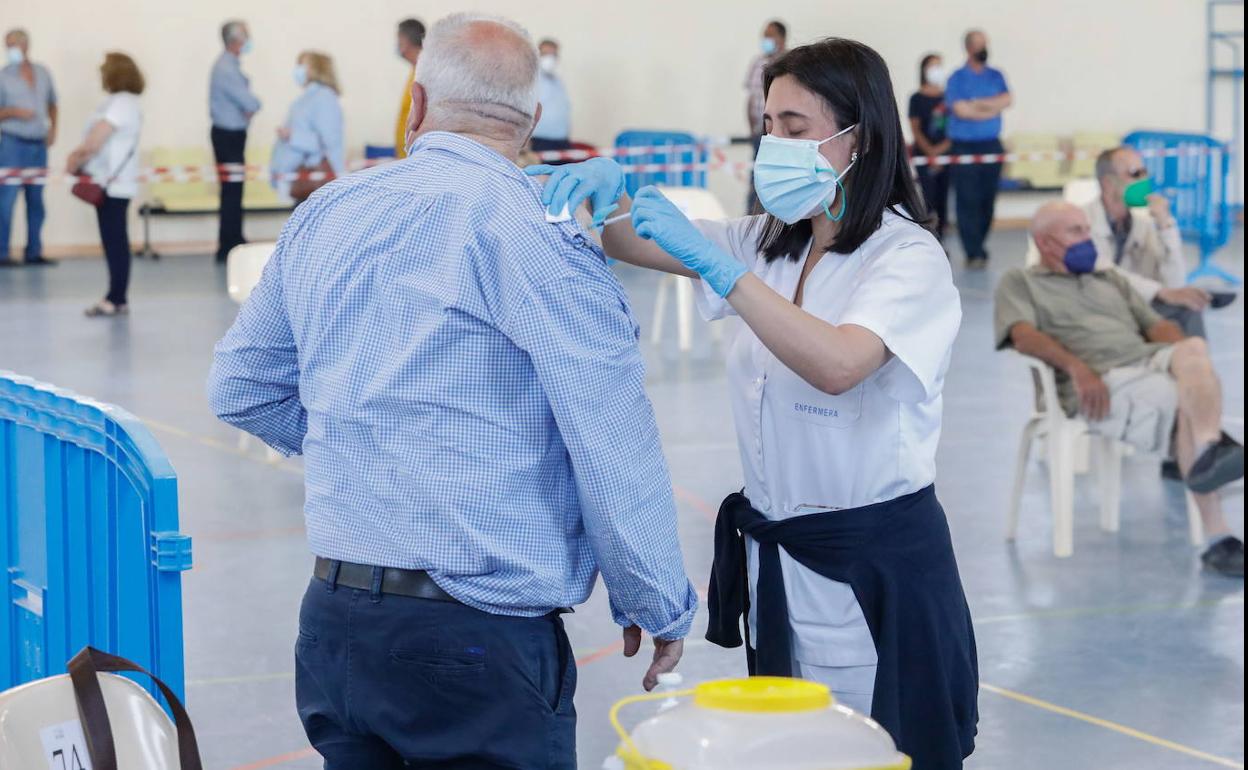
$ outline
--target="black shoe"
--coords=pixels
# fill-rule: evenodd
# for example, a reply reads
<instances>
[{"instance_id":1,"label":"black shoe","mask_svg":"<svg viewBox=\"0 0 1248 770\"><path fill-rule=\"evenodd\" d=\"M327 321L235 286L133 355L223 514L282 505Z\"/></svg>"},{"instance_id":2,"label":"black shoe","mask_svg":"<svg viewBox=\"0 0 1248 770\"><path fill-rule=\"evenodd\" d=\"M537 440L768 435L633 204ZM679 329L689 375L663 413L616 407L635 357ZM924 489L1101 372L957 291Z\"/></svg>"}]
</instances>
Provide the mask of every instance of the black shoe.
<instances>
[{"instance_id":1,"label":"black shoe","mask_svg":"<svg viewBox=\"0 0 1248 770\"><path fill-rule=\"evenodd\" d=\"M983 257L978 257L974 258L968 258L966 262L966 270L979 271L987 269L987 259Z\"/></svg>"},{"instance_id":2,"label":"black shoe","mask_svg":"<svg viewBox=\"0 0 1248 770\"><path fill-rule=\"evenodd\" d=\"M36 257L38 258L24 260L22 264L25 266L56 266L57 262L41 257Z\"/></svg>"},{"instance_id":3,"label":"black shoe","mask_svg":"<svg viewBox=\"0 0 1248 770\"><path fill-rule=\"evenodd\" d=\"M1201 556L1201 560L1205 568L1225 576L1244 578L1244 558L1245 550L1243 541L1233 536L1228 536L1221 539L1208 548Z\"/></svg>"},{"instance_id":4,"label":"black shoe","mask_svg":"<svg viewBox=\"0 0 1248 770\"><path fill-rule=\"evenodd\" d=\"M1220 441L1205 450L1194 462L1188 473L1186 481L1189 490L1199 494L1210 493L1229 483L1244 478L1244 447L1223 432Z\"/></svg>"},{"instance_id":5,"label":"black shoe","mask_svg":"<svg viewBox=\"0 0 1248 770\"><path fill-rule=\"evenodd\" d=\"M1160 470L1160 475L1164 480L1175 481L1183 481L1183 477L1180 466L1175 459L1167 458L1161 463Z\"/></svg>"}]
</instances>

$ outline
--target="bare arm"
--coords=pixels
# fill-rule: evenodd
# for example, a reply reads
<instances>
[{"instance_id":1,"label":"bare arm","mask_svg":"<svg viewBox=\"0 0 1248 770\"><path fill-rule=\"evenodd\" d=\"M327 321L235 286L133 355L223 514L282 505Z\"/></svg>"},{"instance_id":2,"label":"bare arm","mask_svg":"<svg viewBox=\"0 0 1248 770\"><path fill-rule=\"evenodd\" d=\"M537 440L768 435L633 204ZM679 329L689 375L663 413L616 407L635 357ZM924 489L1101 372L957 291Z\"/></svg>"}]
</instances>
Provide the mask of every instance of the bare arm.
<instances>
[{"instance_id":1,"label":"bare arm","mask_svg":"<svg viewBox=\"0 0 1248 770\"><path fill-rule=\"evenodd\" d=\"M69 173L76 173L86 161L96 154L115 130L111 123L101 119L92 126L82 144L71 152L67 160L66 168Z\"/></svg>"},{"instance_id":2,"label":"bare arm","mask_svg":"<svg viewBox=\"0 0 1248 770\"><path fill-rule=\"evenodd\" d=\"M1021 353L1041 360L1070 376L1080 399L1082 412L1094 421L1102 419L1108 414L1110 399L1108 390L1099 376L1089 366L1049 335L1044 333L1028 322L1017 322L1010 329L1010 341L1014 348Z\"/></svg>"},{"instance_id":3,"label":"bare arm","mask_svg":"<svg viewBox=\"0 0 1248 770\"><path fill-rule=\"evenodd\" d=\"M46 140L46 144L50 146L54 144L57 134L58 121L59 111L56 103L52 103L48 105L49 128Z\"/></svg>"},{"instance_id":4,"label":"bare arm","mask_svg":"<svg viewBox=\"0 0 1248 770\"><path fill-rule=\"evenodd\" d=\"M909 118L915 145L918 147L919 151L925 155L932 155L940 153L937 146L932 144L925 134L922 129L922 121L916 117Z\"/></svg>"},{"instance_id":5,"label":"bare arm","mask_svg":"<svg viewBox=\"0 0 1248 770\"><path fill-rule=\"evenodd\" d=\"M1184 335L1180 327L1172 321L1162 319L1146 330L1146 337L1150 342L1159 343L1175 343L1184 340Z\"/></svg>"},{"instance_id":6,"label":"bare arm","mask_svg":"<svg viewBox=\"0 0 1248 770\"><path fill-rule=\"evenodd\" d=\"M815 388L835 396L852 389L887 362L890 354L883 342L876 334L863 327L851 324L833 325L812 315L783 297L751 272L741 277L727 298L729 302L760 340L781 362Z\"/></svg>"},{"instance_id":7,"label":"bare arm","mask_svg":"<svg viewBox=\"0 0 1248 770\"><path fill-rule=\"evenodd\" d=\"M696 279L698 275L684 266L680 261L670 255L654 242L639 237L633 230L631 220L627 218L604 227L602 238L604 252L611 258L636 266ZM617 201L618 208L611 213L612 217L631 212L632 198L624 192Z\"/></svg>"}]
</instances>

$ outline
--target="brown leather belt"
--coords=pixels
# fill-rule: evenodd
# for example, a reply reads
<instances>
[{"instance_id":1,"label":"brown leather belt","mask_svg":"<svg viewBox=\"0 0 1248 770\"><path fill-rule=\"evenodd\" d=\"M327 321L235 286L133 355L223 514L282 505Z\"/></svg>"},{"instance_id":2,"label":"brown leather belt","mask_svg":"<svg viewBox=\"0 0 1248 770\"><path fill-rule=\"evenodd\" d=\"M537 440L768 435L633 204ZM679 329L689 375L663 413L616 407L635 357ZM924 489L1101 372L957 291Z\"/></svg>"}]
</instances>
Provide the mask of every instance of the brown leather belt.
<instances>
[{"instance_id":1,"label":"brown leather belt","mask_svg":"<svg viewBox=\"0 0 1248 770\"><path fill-rule=\"evenodd\" d=\"M332 581L335 585L360 590L371 591L377 588L381 593L453 603L461 603L437 585L426 571L391 568L377 568L372 566L338 561L317 557L313 573L316 578L330 582L336 564L337 570ZM380 571L380 584L376 582L376 571Z\"/></svg>"}]
</instances>

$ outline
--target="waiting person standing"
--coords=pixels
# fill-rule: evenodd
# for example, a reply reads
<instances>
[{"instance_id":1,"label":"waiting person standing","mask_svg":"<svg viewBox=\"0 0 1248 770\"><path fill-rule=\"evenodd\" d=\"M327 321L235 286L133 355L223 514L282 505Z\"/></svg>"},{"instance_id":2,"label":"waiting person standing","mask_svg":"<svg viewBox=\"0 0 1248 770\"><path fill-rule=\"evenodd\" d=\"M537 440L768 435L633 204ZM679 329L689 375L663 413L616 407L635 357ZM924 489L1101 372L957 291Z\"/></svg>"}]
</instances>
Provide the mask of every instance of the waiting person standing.
<instances>
[{"instance_id":1,"label":"waiting person standing","mask_svg":"<svg viewBox=\"0 0 1248 770\"><path fill-rule=\"evenodd\" d=\"M944 101L944 88L947 77L940 54L928 53L920 62L920 89L910 96L908 114L914 143L913 156L923 155L927 162L916 166L917 177L926 202L937 218L937 237L943 241L947 225L949 180L949 168L935 164L937 158L948 153L952 145L946 132L947 113Z\"/></svg>"},{"instance_id":2,"label":"waiting person standing","mask_svg":"<svg viewBox=\"0 0 1248 770\"><path fill-rule=\"evenodd\" d=\"M539 66L538 97L543 109L530 141L531 150L537 153L570 149L570 101L565 86L558 73L559 47L557 41L547 38L539 43Z\"/></svg>"},{"instance_id":3,"label":"waiting person standing","mask_svg":"<svg viewBox=\"0 0 1248 770\"><path fill-rule=\"evenodd\" d=\"M100 70L103 88L109 95L88 119L86 132L82 143L69 154L66 172L87 174L104 189L104 199L96 208L98 226L109 277L109 287L105 298L84 311L88 317L114 316L128 312L127 293L131 260L127 213L131 199L138 193L138 149L142 120L139 97L145 85L143 76L132 58L123 53L111 52L106 55Z\"/></svg>"},{"instance_id":4,"label":"waiting person standing","mask_svg":"<svg viewBox=\"0 0 1248 770\"><path fill-rule=\"evenodd\" d=\"M42 65L31 62L29 58L29 34L21 29L12 29L5 36L6 65L0 71L0 167L17 168L46 168L48 158L48 148L55 142L58 115L57 100L50 72ZM21 265L54 265L42 255L41 230L45 215L42 184L29 183L20 186L24 192L27 222L27 241ZM8 265L12 215L19 185L0 184L0 265Z\"/></svg>"},{"instance_id":5,"label":"waiting person standing","mask_svg":"<svg viewBox=\"0 0 1248 770\"><path fill-rule=\"evenodd\" d=\"M271 168L274 189L300 203L316 189L345 171L343 116L340 101L341 91L331 58L322 52L304 51L298 57L293 74L294 82L304 90L292 105L285 121L277 130L278 139L273 150ZM288 175L301 171L316 172L329 175L319 179L307 178L292 180Z\"/></svg>"},{"instance_id":6,"label":"waiting person standing","mask_svg":"<svg viewBox=\"0 0 1248 770\"><path fill-rule=\"evenodd\" d=\"M247 129L253 116L260 108L261 104L250 88L249 80L241 69L240 56L252 50L250 34L245 22L231 19L220 28L224 49L212 68L210 83L209 106L212 125L211 137L216 164L244 164ZM220 185L219 228L216 262L223 263L231 249L244 242L242 201L243 181L222 181Z\"/></svg>"},{"instance_id":7,"label":"waiting person standing","mask_svg":"<svg viewBox=\"0 0 1248 770\"><path fill-rule=\"evenodd\" d=\"M1014 102L1002 72L988 66L988 39L982 30L971 30L964 37L967 63L952 74L947 83L945 101L949 114L947 131L953 155L1003 153L1000 137L1002 126L1001 113ZM954 165L951 170L951 182L956 198L955 203L958 229L969 269L985 269L989 254L983 246L992 224L1002 167L1001 162Z\"/></svg>"},{"instance_id":8,"label":"waiting person standing","mask_svg":"<svg viewBox=\"0 0 1248 770\"><path fill-rule=\"evenodd\" d=\"M405 138L411 101L410 94L417 62L421 53L426 32L425 24L414 18L406 18L398 24L396 51L399 57L409 64L409 71L402 94L398 116L395 128L395 157L401 159L406 157L406 142Z\"/></svg>"},{"instance_id":9,"label":"waiting person standing","mask_svg":"<svg viewBox=\"0 0 1248 770\"><path fill-rule=\"evenodd\" d=\"M787 26L779 20L772 20L765 25L760 42L761 52L751 61L744 84L747 93L746 114L750 133L752 149L752 158L756 156L765 131L763 117L765 103L764 72L766 66L780 57L787 49ZM755 213L758 203L752 182L747 199L747 213Z\"/></svg>"}]
</instances>

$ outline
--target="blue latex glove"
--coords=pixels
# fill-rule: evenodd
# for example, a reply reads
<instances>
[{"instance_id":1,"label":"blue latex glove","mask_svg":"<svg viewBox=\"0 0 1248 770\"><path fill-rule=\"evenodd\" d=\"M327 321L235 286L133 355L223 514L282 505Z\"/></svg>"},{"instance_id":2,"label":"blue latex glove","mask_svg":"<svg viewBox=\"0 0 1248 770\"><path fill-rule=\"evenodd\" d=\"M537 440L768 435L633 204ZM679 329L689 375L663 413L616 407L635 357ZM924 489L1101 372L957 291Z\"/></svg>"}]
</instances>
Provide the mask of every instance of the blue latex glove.
<instances>
[{"instance_id":1,"label":"blue latex glove","mask_svg":"<svg viewBox=\"0 0 1248 770\"><path fill-rule=\"evenodd\" d=\"M740 277L748 271L743 264L718 248L699 232L677 207L653 186L640 189L633 200L631 212L633 228L637 235L654 242L700 276L720 297L727 297Z\"/></svg>"},{"instance_id":2,"label":"blue latex glove","mask_svg":"<svg viewBox=\"0 0 1248 770\"><path fill-rule=\"evenodd\" d=\"M573 213L581 203L589 199L594 214L615 204L624 190L624 176L622 168L613 159L598 157L578 163L557 166L543 165L530 166L524 169L524 173L531 176L550 175L543 190L542 201L551 215L558 216L565 210Z\"/></svg>"}]
</instances>

